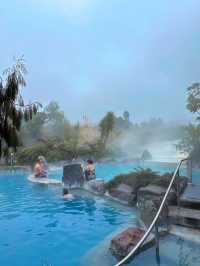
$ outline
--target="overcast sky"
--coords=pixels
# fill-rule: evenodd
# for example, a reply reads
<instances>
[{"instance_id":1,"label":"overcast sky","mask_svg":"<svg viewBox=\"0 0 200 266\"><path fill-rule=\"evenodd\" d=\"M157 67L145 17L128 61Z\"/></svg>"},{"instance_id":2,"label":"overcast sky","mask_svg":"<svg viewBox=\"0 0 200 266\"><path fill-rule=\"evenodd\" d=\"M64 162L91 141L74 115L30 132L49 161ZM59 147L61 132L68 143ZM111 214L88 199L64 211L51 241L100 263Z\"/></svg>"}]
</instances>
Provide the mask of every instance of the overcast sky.
<instances>
[{"instance_id":1,"label":"overcast sky","mask_svg":"<svg viewBox=\"0 0 200 266\"><path fill-rule=\"evenodd\" d=\"M186 88L192 83L200 80L200 0L194 0L108 0L8 0L0 2L0 71L9 66L14 56L25 55L28 70L27 85L23 93L27 101L32 100L38 100L45 104L52 100L58 101L69 119L76 121L81 119L83 112L93 121L97 121L106 112L111 110L118 114L126 110L130 112L133 120L141 121L153 117L161 117L168 121L174 120L179 121L187 120L191 117L185 108L186 94Z\"/></svg>"}]
</instances>

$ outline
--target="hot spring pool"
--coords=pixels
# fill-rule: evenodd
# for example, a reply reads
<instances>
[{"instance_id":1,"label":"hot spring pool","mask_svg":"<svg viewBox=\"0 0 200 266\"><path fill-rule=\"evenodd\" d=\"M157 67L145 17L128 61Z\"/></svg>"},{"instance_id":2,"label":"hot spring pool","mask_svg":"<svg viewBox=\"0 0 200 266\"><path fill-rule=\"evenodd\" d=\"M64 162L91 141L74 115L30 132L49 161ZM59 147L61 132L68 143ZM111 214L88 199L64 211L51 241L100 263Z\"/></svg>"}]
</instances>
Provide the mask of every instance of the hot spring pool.
<instances>
[{"instance_id":1,"label":"hot spring pool","mask_svg":"<svg viewBox=\"0 0 200 266\"><path fill-rule=\"evenodd\" d=\"M64 201L61 196L61 187L45 186L31 183L27 180L28 172L18 170L13 172L5 171L0 171L0 265L7 266L80 266L85 257L108 236L130 221L137 224L137 215L136 210L128 208L92 195L78 191L76 192L75 199L71 201ZM186 266L200 265L195 262L198 247L187 242L175 241L173 237L162 241L161 258L161 266L173 266L175 265ZM105 180L110 180L116 175L122 173L127 173L138 167L149 167L153 170L161 173L168 172L173 172L176 166L168 164L161 164L151 162L140 165L131 164L101 163L96 165L97 178L102 178ZM142 255L138 256L133 265L139 265L152 266L157 265L154 256L155 249L151 249ZM62 175L62 168L52 168L50 174L51 178L61 179ZM182 253L182 248L188 257L188 264L184 264L185 260L177 256L178 252ZM194 181L199 183L200 177L199 170L194 170ZM190 256L190 248L190 244L194 251L193 256ZM114 260L112 259L108 266L113 266ZM185 169L183 169L183 174L185 174Z\"/></svg>"},{"instance_id":2,"label":"hot spring pool","mask_svg":"<svg viewBox=\"0 0 200 266\"><path fill-rule=\"evenodd\" d=\"M114 203L85 193L77 192L73 201L66 201L61 198L61 188L50 186L44 186L28 182L27 177L28 173L18 171L12 173L1 170L0 177L0 266L45 266L79 266L81 263L81 258L107 236L129 221L137 222L136 213L133 209L126 208Z\"/></svg>"},{"instance_id":3,"label":"hot spring pool","mask_svg":"<svg viewBox=\"0 0 200 266\"><path fill-rule=\"evenodd\" d=\"M161 174L163 174L167 172L174 172L177 166L177 164L173 163L164 163L154 162L148 161L150 162L134 163L97 163L95 164L96 168L96 174L97 178L103 179L107 181L111 180L113 177L122 173L129 173L129 172L141 167L142 168L149 168ZM61 180L62 176L62 168L57 167L51 169L50 178L55 178ZM195 183L199 183L200 185L200 170L198 169L193 169L193 182ZM187 176L187 172L185 168L183 167L182 166L180 173L181 174Z\"/></svg>"},{"instance_id":4,"label":"hot spring pool","mask_svg":"<svg viewBox=\"0 0 200 266\"><path fill-rule=\"evenodd\" d=\"M157 259L155 253L155 247L151 248L135 257L134 261L127 265L128 266L183 266L199 266L200 264L200 258L199 254L200 252L200 248L199 244L192 242L183 240L183 239L173 236L168 236L165 238L160 240L160 257L161 258Z\"/></svg>"}]
</instances>

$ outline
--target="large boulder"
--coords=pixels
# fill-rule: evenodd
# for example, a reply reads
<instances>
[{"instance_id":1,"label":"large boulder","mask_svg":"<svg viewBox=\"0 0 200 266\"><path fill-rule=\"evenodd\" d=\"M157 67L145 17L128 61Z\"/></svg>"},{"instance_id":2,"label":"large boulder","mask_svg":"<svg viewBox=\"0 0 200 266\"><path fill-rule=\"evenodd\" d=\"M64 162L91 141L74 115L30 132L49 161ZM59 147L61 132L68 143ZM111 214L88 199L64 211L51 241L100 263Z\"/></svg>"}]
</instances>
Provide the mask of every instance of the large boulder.
<instances>
[{"instance_id":1,"label":"large boulder","mask_svg":"<svg viewBox=\"0 0 200 266\"><path fill-rule=\"evenodd\" d=\"M71 164L68 164L63 167L63 176L62 180L65 186L73 187L82 186L84 182L84 174L82 166L80 163L75 163Z\"/></svg>"},{"instance_id":2,"label":"large boulder","mask_svg":"<svg viewBox=\"0 0 200 266\"><path fill-rule=\"evenodd\" d=\"M188 184L188 180L189 182L188 178L184 177L180 177L177 182L178 182L179 192L181 195L183 193L186 188Z\"/></svg>"},{"instance_id":3,"label":"large boulder","mask_svg":"<svg viewBox=\"0 0 200 266\"><path fill-rule=\"evenodd\" d=\"M139 228L134 228L132 227L127 229L113 238L111 241L110 248L112 254L119 260L123 258L128 255L129 252L133 249L143 236L145 233L145 231L143 229ZM153 245L154 241L154 238L151 234L150 237L145 242L142 246L139 251L141 251Z\"/></svg>"},{"instance_id":4,"label":"large boulder","mask_svg":"<svg viewBox=\"0 0 200 266\"><path fill-rule=\"evenodd\" d=\"M162 200L166 192L168 186L171 179L163 179L163 178L155 182L160 185L153 184L155 185L149 185L145 187L140 188L137 193L137 204L140 211L141 217L144 223L148 226L150 225L158 210L160 206ZM187 185L188 180L184 177L181 177L177 178L169 194L165 204L162 212L159 218L159 223L161 224L165 224L168 220L167 221L168 213L168 206L171 205L176 205L177 203L177 188L179 191L179 195L181 195L185 189Z\"/></svg>"},{"instance_id":5,"label":"large boulder","mask_svg":"<svg viewBox=\"0 0 200 266\"><path fill-rule=\"evenodd\" d=\"M139 189L137 195L137 204L140 211L141 218L143 222L144 222L146 226L149 226L153 220L158 210L162 200L166 192L166 188L154 185L149 185L147 186ZM160 216L159 222L163 224L166 220L168 215L168 204L172 204L172 203L176 202L176 193L173 189L170 193L166 203Z\"/></svg>"},{"instance_id":6,"label":"large boulder","mask_svg":"<svg viewBox=\"0 0 200 266\"><path fill-rule=\"evenodd\" d=\"M109 191L110 196L117 199L117 200L121 201L130 205L134 205L136 202L136 196L131 186L124 184L119 184L117 187L113 188Z\"/></svg>"}]
</instances>

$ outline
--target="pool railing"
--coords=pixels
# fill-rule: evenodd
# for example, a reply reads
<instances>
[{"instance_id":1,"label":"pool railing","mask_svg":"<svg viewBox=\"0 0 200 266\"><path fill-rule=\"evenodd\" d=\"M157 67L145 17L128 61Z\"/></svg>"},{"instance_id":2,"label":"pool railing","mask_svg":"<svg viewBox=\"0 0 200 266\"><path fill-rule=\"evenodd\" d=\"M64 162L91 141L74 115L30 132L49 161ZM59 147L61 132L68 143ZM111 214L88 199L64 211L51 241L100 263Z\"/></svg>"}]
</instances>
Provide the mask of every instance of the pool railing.
<instances>
[{"instance_id":1,"label":"pool railing","mask_svg":"<svg viewBox=\"0 0 200 266\"><path fill-rule=\"evenodd\" d=\"M191 183L192 181L192 164L190 158L186 158L184 159L183 159L179 162L175 171L173 175L169 185L163 198L159 208L151 224L146 232L140 240L135 246L129 253L127 253L129 254L116 264L115 265L115 266L119 266L123 265L128 262L129 262L130 259L134 259L134 257L138 252L138 251L142 246L149 236L154 228L155 228L156 236L155 235L156 243L156 248L159 248L158 237L158 222L160 215L162 212L169 194L174 184L177 177L179 177L180 169L183 163L186 162L188 163L188 177ZM179 203L180 192L179 194L179 190L177 187L177 200Z\"/></svg>"}]
</instances>

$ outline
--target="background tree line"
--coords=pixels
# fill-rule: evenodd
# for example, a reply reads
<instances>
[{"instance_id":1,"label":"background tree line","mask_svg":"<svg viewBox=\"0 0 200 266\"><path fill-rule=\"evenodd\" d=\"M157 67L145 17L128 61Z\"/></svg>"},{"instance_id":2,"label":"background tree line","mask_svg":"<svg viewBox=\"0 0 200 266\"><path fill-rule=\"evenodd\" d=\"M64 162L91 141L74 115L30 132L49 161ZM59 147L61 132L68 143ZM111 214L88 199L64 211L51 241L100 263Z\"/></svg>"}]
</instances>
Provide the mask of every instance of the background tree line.
<instances>
[{"instance_id":1,"label":"background tree line","mask_svg":"<svg viewBox=\"0 0 200 266\"><path fill-rule=\"evenodd\" d=\"M200 127L199 123L200 117L200 87L199 83L193 84L188 90L187 109L198 117L196 124L187 125L189 126L165 123L160 119L153 118L145 122L137 123L130 119L131 115L126 109L120 117L111 112L106 113L99 123L93 124L79 123L73 124L66 118L64 113L60 108L58 103L53 101L43 108L40 103L25 104L21 95L21 89L26 85L25 78L26 70L23 59L19 59L14 65L3 73L0 84L0 153L9 158L10 152L15 152L19 163L29 163L34 161L39 155L43 155L50 161L56 161L70 159L78 157L90 157L99 158L107 156L118 157L123 156L123 148L118 144L129 138L133 145L133 156L139 156L136 153L136 146L144 147L141 156L151 158L150 152L145 149L145 146L155 140L168 140L172 141L181 139L177 146L179 150L188 152L192 157L194 161L198 162L200 157Z\"/></svg>"},{"instance_id":2,"label":"background tree line","mask_svg":"<svg viewBox=\"0 0 200 266\"><path fill-rule=\"evenodd\" d=\"M191 123L183 128L183 136L181 140L177 146L178 149L183 152L188 154L191 158L193 162L193 165L196 166L200 167L200 115L200 83L193 83L187 90L187 102L186 106L189 111L193 114L195 115L195 120L197 120L193 123Z\"/></svg>"}]
</instances>

